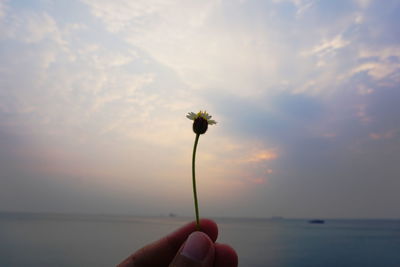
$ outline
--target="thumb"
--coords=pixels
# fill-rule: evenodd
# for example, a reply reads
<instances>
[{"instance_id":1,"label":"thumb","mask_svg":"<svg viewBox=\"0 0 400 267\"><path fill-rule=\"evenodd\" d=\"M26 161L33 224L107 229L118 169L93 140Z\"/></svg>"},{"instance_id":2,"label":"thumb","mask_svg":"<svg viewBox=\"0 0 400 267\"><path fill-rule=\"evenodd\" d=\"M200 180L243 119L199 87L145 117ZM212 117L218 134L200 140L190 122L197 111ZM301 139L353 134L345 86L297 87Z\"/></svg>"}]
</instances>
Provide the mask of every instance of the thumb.
<instances>
[{"instance_id":1,"label":"thumb","mask_svg":"<svg viewBox=\"0 0 400 267\"><path fill-rule=\"evenodd\" d=\"M214 245L210 238L206 234L202 232L197 231L190 234L186 241L176 255L169 267L212 267L214 260Z\"/></svg>"}]
</instances>

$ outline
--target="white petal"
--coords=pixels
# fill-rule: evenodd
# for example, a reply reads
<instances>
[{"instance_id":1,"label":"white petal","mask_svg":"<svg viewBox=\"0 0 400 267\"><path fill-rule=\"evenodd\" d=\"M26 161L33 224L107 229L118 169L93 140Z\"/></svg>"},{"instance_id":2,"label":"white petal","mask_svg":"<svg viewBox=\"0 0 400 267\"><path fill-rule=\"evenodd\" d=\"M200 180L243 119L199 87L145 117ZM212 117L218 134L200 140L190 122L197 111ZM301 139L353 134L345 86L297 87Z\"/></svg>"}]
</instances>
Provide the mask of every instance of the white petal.
<instances>
[{"instance_id":1,"label":"white petal","mask_svg":"<svg viewBox=\"0 0 400 267\"><path fill-rule=\"evenodd\" d=\"M188 115L186 117L191 120L194 120L196 116L197 115L193 112L192 112L188 113Z\"/></svg>"},{"instance_id":2,"label":"white petal","mask_svg":"<svg viewBox=\"0 0 400 267\"><path fill-rule=\"evenodd\" d=\"M208 124L211 125L216 124L218 123L214 120L208 120Z\"/></svg>"}]
</instances>

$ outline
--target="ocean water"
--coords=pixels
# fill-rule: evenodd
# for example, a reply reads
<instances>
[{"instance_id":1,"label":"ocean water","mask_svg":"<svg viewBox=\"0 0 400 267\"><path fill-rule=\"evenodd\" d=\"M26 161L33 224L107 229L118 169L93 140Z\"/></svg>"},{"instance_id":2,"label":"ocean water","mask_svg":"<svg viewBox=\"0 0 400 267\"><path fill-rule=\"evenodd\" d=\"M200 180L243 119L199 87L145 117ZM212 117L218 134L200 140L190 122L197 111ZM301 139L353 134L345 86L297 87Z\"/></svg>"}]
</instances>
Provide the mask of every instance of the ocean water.
<instances>
[{"instance_id":1,"label":"ocean water","mask_svg":"<svg viewBox=\"0 0 400 267\"><path fill-rule=\"evenodd\" d=\"M400 267L400 220L326 220L325 224L311 224L306 220L274 219L216 219L221 233L218 241L228 243L239 253L239 266L250 267L266 266L281 267L311 267L315 266L334 267ZM146 244L157 239L189 221L189 218L115 216L99 215L30 214L18 213L0 213L0 267L40 266L114 266L131 253Z\"/></svg>"}]
</instances>

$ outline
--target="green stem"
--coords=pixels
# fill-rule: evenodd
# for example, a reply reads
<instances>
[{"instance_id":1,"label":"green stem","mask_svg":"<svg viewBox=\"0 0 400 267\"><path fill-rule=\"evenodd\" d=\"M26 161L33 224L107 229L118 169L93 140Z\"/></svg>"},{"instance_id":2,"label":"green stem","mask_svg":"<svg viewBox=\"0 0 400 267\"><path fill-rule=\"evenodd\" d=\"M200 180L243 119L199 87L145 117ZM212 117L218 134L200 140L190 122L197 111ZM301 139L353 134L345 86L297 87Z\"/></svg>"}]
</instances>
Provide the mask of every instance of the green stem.
<instances>
[{"instance_id":1,"label":"green stem","mask_svg":"<svg viewBox=\"0 0 400 267\"><path fill-rule=\"evenodd\" d=\"M199 138L200 134L196 134L196 136L194 144L192 160L192 178L193 188L194 200L196 219L196 228L199 232L200 228L199 215L198 203L196 186L195 171L195 163L196 151Z\"/></svg>"}]
</instances>

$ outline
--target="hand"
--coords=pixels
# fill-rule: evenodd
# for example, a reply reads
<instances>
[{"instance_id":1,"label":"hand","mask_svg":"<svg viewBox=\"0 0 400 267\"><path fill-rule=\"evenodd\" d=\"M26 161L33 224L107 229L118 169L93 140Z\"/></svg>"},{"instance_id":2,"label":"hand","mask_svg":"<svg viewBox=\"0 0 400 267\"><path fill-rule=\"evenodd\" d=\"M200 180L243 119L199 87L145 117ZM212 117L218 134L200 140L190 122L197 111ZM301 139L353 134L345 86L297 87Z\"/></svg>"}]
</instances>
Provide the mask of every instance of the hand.
<instances>
[{"instance_id":1,"label":"hand","mask_svg":"<svg viewBox=\"0 0 400 267\"><path fill-rule=\"evenodd\" d=\"M235 267L239 264L236 252L230 246L223 244L215 243L218 235L218 228L215 222L203 218L200 222L200 227L202 232L196 231L195 221L180 228L174 232L161 239L138 250L117 266L120 267L143 267L147 266L156 267L160 266L179 267Z\"/></svg>"}]
</instances>

